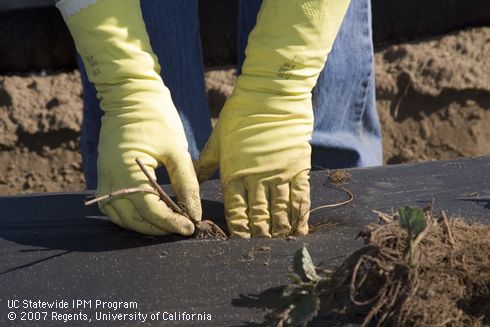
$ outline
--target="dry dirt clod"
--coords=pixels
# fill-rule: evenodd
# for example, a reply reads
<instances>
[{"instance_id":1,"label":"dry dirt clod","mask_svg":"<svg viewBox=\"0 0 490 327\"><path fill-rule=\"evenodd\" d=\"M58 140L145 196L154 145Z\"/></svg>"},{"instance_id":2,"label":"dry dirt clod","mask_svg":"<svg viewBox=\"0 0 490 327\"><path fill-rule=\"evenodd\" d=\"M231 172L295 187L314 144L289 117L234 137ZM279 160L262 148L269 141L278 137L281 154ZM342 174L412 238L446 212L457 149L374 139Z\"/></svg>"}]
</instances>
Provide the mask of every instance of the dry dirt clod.
<instances>
[{"instance_id":1,"label":"dry dirt clod","mask_svg":"<svg viewBox=\"0 0 490 327\"><path fill-rule=\"evenodd\" d=\"M246 253L242 254L242 259L241 259L238 261L245 262L250 262L254 260L255 258L253 250L251 251L250 251Z\"/></svg>"},{"instance_id":2,"label":"dry dirt clod","mask_svg":"<svg viewBox=\"0 0 490 327\"><path fill-rule=\"evenodd\" d=\"M195 230L194 237L199 239L206 238L211 238L226 239L228 238L224 231L217 225L211 221L209 220L202 220L204 221L197 222L195 225Z\"/></svg>"},{"instance_id":3,"label":"dry dirt clod","mask_svg":"<svg viewBox=\"0 0 490 327\"><path fill-rule=\"evenodd\" d=\"M346 171L347 170L339 169L335 169L337 170L332 170L328 171L328 174L330 179L332 183L336 184L340 184L340 185L348 183L351 179L352 178L351 174Z\"/></svg>"},{"instance_id":4,"label":"dry dirt clod","mask_svg":"<svg viewBox=\"0 0 490 327\"><path fill-rule=\"evenodd\" d=\"M271 252L272 248L269 246L263 246L259 248L259 251L262 252Z\"/></svg>"}]
</instances>

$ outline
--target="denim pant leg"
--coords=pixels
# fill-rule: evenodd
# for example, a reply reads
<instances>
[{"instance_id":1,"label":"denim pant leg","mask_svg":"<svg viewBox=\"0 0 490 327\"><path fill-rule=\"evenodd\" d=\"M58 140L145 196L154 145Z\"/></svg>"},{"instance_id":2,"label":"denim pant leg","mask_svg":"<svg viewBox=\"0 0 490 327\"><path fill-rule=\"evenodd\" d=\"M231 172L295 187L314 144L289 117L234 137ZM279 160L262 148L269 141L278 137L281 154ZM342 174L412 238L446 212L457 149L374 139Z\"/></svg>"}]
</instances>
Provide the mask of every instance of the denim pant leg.
<instances>
[{"instance_id":1,"label":"denim pant leg","mask_svg":"<svg viewBox=\"0 0 490 327\"><path fill-rule=\"evenodd\" d=\"M313 91L313 104L315 120L314 131L311 143L313 150L312 161L314 166L331 168L361 167L382 165L381 129L375 103L374 61L371 24L371 13L370 0L352 0L349 7L325 66Z\"/></svg>"},{"instance_id":2,"label":"denim pant leg","mask_svg":"<svg viewBox=\"0 0 490 327\"><path fill-rule=\"evenodd\" d=\"M153 51L157 56L162 69L161 74L165 84L169 89L174 103L178 111L183 124L189 146L189 151L193 159L197 159L211 132L210 118L204 83L204 71L199 31L198 6L197 0L178 1L172 0L145 0L140 3ZM87 189L95 189L97 185L97 171L96 167L101 111L94 87L88 79L80 59L79 66L81 73L84 92L84 114L81 137L81 144L83 163ZM159 182L167 184L168 180L165 173L158 173ZM161 138L165 137L163 132Z\"/></svg>"},{"instance_id":3,"label":"denim pant leg","mask_svg":"<svg viewBox=\"0 0 490 327\"><path fill-rule=\"evenodd\" d=\"M97 166L98 148L101 120L103 113L100 107L95 88L93 84L89 82L87 74L80 56L77 56L77 61L80 72L83 89L83 116L80 139L80 145L82 157L82 166L85 179L86 189L96 189L97 185Z\"/></svg>"},{"instance_id":4,"label":"denim pant leg","mask_svg":"<svg viewBox=\"0 0 490 327\"><path fill-rule=\"evenodd\" d=\"M352 0L324 69L320 75L316 86L313 91L314 130L311 142L312 148L312 168L339 168L372 166L382 164L382 151L380 125L375 103L375 94L374 71L370 0ZM244 52L249 33L255 24L255 20L262 0L240 0L239 7L238 44L239 72L244 56Z\"/></svg>"}]
</instances>

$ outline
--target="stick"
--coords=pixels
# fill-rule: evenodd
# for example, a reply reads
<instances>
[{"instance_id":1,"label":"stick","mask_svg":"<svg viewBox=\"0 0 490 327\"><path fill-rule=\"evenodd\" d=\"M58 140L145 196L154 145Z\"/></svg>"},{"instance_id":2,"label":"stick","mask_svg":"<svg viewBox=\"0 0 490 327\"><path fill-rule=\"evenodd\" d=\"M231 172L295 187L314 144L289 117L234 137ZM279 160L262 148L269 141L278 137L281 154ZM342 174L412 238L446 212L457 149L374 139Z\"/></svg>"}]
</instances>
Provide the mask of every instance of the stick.
<instances>
[{"instance_id":1,"label":"stick","mask_svg":"<svg viewBox=\"0 0 490 327\"><path fill-rule=\"evenodd\" d=\"M164 201L167 206L177 213L182 215L191 220L199 234L204 228L203 226L206 224L211 226L211 229L221 237L227 239L226 233L217 225L211 221L203 220L205 221L197 221L191 217L174 202L166 193L148 171L139 158L134 159L138 165L148 179L150 183L156 190L162 201Z\"/></svg>"},{"instance_id":2,"label":"stick","mask_svg":"<svg viewBox=\"0 0 490 327\"><path fill-rule=\"evenodd\" d=\"M115 196L134 193L143 192L150 193L158 196L159 194L155 191L151 189L140 187L136 187L134 188L121 189L105 195L103 195L87 201L85 201L85 205L88 206L101 201L104 200L109 199Z\"/></svg>"},{"instance_id":3,"label":"stick","mask_svg":"<svg viewBox=\"0 0 490 327\"><path fill-rule=\"evenodd\" d=\"M148 179L150 183L156 190L161 198L169 208L178 213L189 218L190 218L185 211L182 210L166 193L148 171L139 158L134 159L138 165Z\"/></svg>"},{"instance_id":4,"label":"stick","mask_svg":"<svg viewBox=\"0 0 490 327\"><path fill-rule=\"evenodd\" d=\"M119 195L135 193L140 192L144 192L151 193L157 195L164 201L166 205L174 211L180 214L189 218L186 212L185 212L169 197L152 176L148 171L139 158L134 159L142 171L148 179L150 183L154 188L155 190L140 187L136 188L131 188L118 190L110 193L85 202L85 205L90 205L97 202L108 199L115 196Z\"/></svg>"},{"instance_id":5,"label":"stick","mask_svg":"<svg viewBox=\"0 0 490 327\"><path fill-rule=\"evenodd\" d=\"M150 184L155 190L142 187L137 187L118 190L105 195L100 196L85 202L87 206L103 200L109 199L115 196L134 193L143 192L150 193L156 195L171 209L175 212L191 220L196 228L196 233L204 233L209 230L213 233L217 234L218 236L226 239L228 238L225 232L217 225L211 221L207 220L201 221L197 221L191 217L170 198L145 167L139 158L134 159L147 178Z\"/></svg>"},{"instance_id":6,"label":"stick","mask_svg":"<svg viewBox=\"0 0 490 327\"><path fill-rule=\"evenodd\" d=\"M377 214L378 218L381 220L385 223L391 223L393 220L394 219L390 216L389 215L377 210L372 210L373 213Z\"/></svg>"}]
</instances>

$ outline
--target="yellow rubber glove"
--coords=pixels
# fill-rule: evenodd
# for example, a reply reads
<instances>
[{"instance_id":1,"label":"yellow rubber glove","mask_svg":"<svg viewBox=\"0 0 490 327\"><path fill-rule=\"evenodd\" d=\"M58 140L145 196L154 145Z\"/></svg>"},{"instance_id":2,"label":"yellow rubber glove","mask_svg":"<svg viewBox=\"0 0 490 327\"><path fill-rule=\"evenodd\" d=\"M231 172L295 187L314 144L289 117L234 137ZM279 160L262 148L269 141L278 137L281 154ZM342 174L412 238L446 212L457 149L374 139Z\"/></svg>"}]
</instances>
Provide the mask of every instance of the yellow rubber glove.
<instances>
[{"instance_id":1,"label":"yellow rubber glove","mask_svg":"<svg viewBox=\"0 0 490 327\"><path fill-rule=\"evenodd\" d=\"M242 74L238 77L234 92L225 104L215 129L199 160L195 165L199 181L209 178L219 165L224 196L226 218L232 237L276 237L290 235L303 235L307 233L310 203L309 179L311 148L309 144L313 128L313 118L311 92L324 65L349 4L349 0L265 0L258 15L257 24L250 34Z\"/></svg>"},{"instance_id":2,"label":"yellow rubber glove","mask_svg":"<svg viewBox=\"0 0 490 327\"><path fill-rule=\"evenodd\" d=\"M201 208L198 183L189 153L183 127L170 95L159 74L160 70L156 57L152 51L142 16L139 0L62 0L57 5L63 15L86 67L89 80L95 84L104 114L100 134L98 168L98 184L97 195L106 194L119 189L137 187L152 189L147 179L135 162L138 157L154 176L154 169L163 164L167 170L179 202L187 209L189 216L197 220L201 220ZM148 235L165 235L171 233L190 235L194 232L194 225L189 219L172 211L156 195L147 193L137 193L115 197L99 204L100 208L115 224Z\"/></svg>"}]
</instances>

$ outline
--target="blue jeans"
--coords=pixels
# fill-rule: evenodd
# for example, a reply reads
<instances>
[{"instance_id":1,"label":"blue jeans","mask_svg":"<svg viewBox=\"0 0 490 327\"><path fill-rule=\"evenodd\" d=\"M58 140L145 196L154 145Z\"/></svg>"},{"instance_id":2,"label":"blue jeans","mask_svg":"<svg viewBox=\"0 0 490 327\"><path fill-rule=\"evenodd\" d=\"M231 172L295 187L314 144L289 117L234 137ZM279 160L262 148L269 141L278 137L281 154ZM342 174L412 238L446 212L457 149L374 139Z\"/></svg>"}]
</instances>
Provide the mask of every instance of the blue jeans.
<instances>
[{"instance_id":1,"label":"blue jeans","mask_svg":"<svg viewBox=\"0 0 490 327\"><path fill-rule=\"evenodd\" d=\"M382 152L380 126L375 104L374 72L370 0L352 0L349 8L326 64L313 91L313 100L315 123L311 142L312 148L312 168L339 168L372 166L382 164ZM182 120L189 145L189 151L193 159L197 159L211 132L210 119L204 84L204 72L199 34L197 0L178 1L172 0L142 0L141 4L144 18L152 46L162 68L162 79L171 92L173 100ZM88 189L95 189L97 185L97 173L96 164L101 112L94 86L89 82L81 61L78 60L84 91L84 102L81 141L83 168ZM238 72L243 62L248 35L254 25L262 0L239 0L238 26Z\"/></svg>"}]
</instances>

